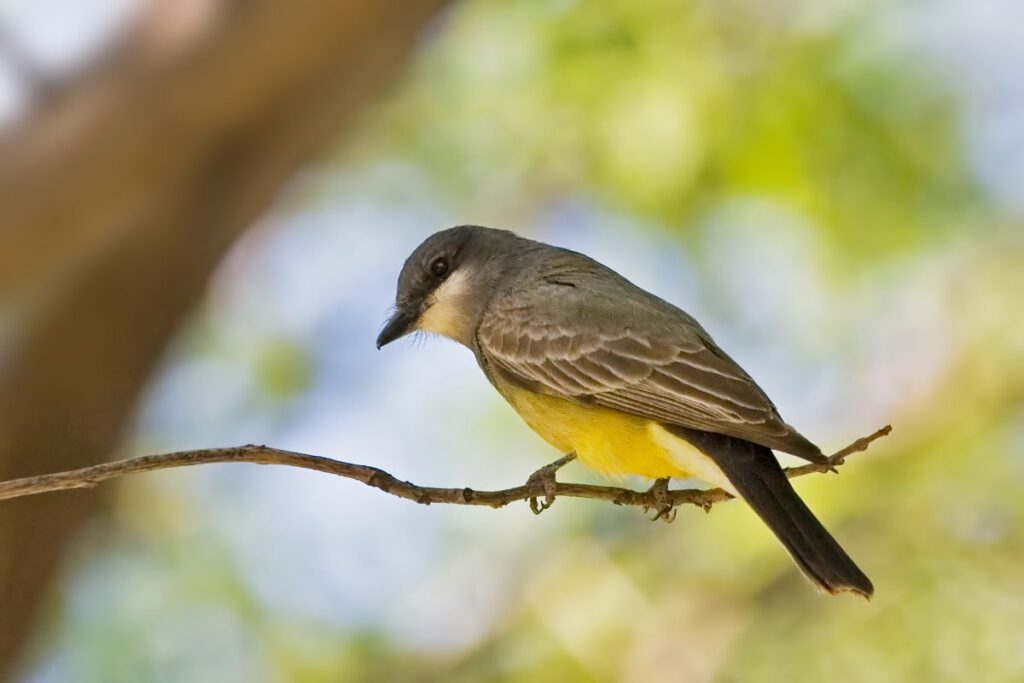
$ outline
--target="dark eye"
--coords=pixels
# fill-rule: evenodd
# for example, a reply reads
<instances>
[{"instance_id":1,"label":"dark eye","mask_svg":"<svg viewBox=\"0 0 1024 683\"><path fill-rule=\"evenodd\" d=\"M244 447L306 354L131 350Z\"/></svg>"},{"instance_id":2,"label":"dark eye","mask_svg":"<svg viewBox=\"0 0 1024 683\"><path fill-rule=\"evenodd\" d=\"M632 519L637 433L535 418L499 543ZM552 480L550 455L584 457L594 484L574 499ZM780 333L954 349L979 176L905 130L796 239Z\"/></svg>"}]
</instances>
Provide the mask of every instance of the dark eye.
<instances>
[{"instance_id":1,"label":"dark eye","mask_svg":"<svg viewBox=\"0 0 1024 683\"><path fill-rule=\"evenodd\" d=\"M433 276L440 278L448 274L449 270L449 263L447 258L442 256L435 259L430 266L430 271Z\"/></svg>"}]
</instances>

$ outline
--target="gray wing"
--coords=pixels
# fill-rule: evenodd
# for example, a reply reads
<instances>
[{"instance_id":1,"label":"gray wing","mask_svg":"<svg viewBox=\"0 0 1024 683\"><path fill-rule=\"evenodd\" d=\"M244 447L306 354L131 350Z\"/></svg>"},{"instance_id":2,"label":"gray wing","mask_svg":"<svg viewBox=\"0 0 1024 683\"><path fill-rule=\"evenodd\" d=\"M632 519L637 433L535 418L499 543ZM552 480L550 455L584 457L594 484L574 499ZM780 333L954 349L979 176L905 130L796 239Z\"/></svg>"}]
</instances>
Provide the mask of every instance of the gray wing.
<instances>
[{"instance_id":1,"label":"gray wing","mask_svg":"<svg viewBox=\"0 0 1024 683\"><path fill-rule=\"evenodd\" d=\"M543 393L584 403L597 404L664 423L733 436L819 462L824 460L820 450L783 421L773 403L744 370L723 352L697 322L678 309L612 273L575 272L563 269L556 277L546 278L494 300L482 318L477 334L478 350L489 369L507 381Z\"/></svg>"}]
</instances>

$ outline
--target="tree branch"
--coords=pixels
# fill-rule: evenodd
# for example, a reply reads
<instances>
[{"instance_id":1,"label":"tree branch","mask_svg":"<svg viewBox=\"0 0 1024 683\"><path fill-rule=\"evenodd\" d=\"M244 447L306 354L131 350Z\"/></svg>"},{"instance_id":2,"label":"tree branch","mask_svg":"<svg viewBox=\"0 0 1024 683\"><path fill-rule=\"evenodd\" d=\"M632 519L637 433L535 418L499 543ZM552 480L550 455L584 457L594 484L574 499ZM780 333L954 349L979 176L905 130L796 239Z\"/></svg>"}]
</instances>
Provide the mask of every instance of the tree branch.
<instances>
[{"instance_id":1,"label":"tree branch","mask_svg":"<svg viewBox=\"0 0 1024 683\"><path fill-rule=\"evenodd\" d=\"M543 497L551 492L540 479L532 479L522 486L494 491L480 491L469 488L444 488L420 486L399 479L376 467L348 463L324 457L282 450L260 445L247 445L238 447L202 449L139 457L68 471L0 482L0 500L71 489L92 488L103 482L127 475L171 468L217 463L248 463L266 465L281 465L311 470L354 480L400 498L423 504L447 504L481 506L499 508L514 502ZM644 492L617 487L558 482L555 486L554 496L603 500L619 505L656 509L668 504L674 506L690 504L709 509L713 504L730 499L732 495L721 489L689 489L670 491L667 499L653 490ZM892 426L887 426L866 437L859 439L829 458L830 465L809 464L785 470L790 478L830 471L843 464L848 456L866 450L876 440L889 434Z\"/></svg>"}]
</instances>

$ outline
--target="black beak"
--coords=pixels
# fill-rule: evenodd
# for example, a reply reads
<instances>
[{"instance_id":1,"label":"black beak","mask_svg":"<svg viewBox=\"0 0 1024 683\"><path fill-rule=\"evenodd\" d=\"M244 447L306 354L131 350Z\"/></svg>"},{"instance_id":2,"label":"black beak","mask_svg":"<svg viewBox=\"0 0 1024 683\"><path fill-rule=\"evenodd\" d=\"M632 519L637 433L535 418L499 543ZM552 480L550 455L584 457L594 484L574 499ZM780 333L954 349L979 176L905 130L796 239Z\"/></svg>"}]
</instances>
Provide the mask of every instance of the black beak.
<instances>
[{"instance_id":1,"label":"black beak","mask_svg":"<svg viewBox=\"0 0 1024 683\"><path fill-rule=\"evenodd\" d=\"M419 317L419 310L411 311L399 307L387 322L384 328L376 340L376 345L378 349L410 333L412 329Z\"/></svg>"}]
</instances>

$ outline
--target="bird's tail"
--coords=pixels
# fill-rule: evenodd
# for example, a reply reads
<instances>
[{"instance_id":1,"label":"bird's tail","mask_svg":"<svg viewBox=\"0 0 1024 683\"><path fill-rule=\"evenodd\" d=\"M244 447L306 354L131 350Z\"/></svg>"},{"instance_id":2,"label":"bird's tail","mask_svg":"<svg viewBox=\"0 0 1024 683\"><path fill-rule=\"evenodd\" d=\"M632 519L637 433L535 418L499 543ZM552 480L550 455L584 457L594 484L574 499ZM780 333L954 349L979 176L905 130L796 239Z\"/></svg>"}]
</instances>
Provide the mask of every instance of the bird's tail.
<instances>
[{"instance_id":1,"label":"bird's tail","mask_svg":"<svg viewBox=\"0 0 1024 683\"><path fill-rule=\"evenodd\" d=\"M873 593L873 585L798 496L772 452L766 447L728 436L673 426L669 429L695 446L715 462L739 494L777 536L806 576L826 593L854 592L870 598Z\"/></svg>"}]
</instances>

